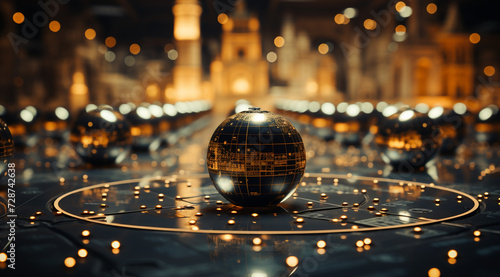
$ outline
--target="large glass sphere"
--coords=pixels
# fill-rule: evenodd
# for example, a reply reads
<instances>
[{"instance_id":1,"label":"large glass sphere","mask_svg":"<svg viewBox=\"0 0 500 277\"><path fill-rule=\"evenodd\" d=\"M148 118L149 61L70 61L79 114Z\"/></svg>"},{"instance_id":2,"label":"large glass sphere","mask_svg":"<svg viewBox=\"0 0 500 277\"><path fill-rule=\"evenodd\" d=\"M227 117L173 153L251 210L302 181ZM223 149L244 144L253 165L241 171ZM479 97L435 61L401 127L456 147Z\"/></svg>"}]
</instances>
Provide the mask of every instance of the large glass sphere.
<instances>
[{"instance_id":1,"label":"large glass sphere","mask_svg":"<svg viewBox=\"0 0 500 277\"><path fill-rule=\"evenodd\" d=\"M6 174L8 166L8 164L13 155L14 151L14 141L12 136L6 123L4 122L0 119L0 180Z\"/></svg>"},{"instance_id":2,"label":"large glass sphere","mask_svg":"<svg viewBox=\"0 0 500 277\"><path fill-rule=\"evenodd\" d=\"M384 110L384 116L379 123L378 133L376 137L376 142L381 152L382 159L387 163L393 166L394 170L406 172L418 171L424 168L427 163L433 159L438 152L441 144L441 133L437 124L425 114L409 109L397 110L397 108L391 106ZM389 109L395 109L392 113Z\"/></svg>"},{"instance_id":3,"label":"large glass sphere","mask_svg":"<svg viewBox=\"0 0 500 277\"><path fill-rule=\"evenodd\" d=\"M297 130L283 117L267 111L262 111L258 108L251 108L250 110L241 112L231 116L222 122L212 136L208 147L207 160L208 171L215 186L221 195L234 204L240 206L269 206L276 205L285 200L295 191L304 173L306 161L304 145L301 137Z\"/></svg>"},{"instance_id":4,"label":"large glass sphere","mask_svg":"<svg viewBox=\"0 0 500 277\"><path fill-rule=\"evenodd\" d=\"M77 118L71 130L70 140L79 156L85 161L92 164L109 164L121 162L129 153L131 142L131 136L130 127L121 114L115 111L110 106L101 106L101 107L81 112Z\"/></svg>"}]
</instances>

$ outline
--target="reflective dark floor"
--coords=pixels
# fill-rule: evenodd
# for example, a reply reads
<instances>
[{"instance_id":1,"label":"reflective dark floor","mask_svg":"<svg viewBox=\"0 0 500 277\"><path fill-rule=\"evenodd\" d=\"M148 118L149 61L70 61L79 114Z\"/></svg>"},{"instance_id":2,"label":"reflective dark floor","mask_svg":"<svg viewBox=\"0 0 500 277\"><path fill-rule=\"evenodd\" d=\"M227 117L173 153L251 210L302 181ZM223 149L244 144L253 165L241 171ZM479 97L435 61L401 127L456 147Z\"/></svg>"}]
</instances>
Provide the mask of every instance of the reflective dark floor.
<instances>
[{"instance_id":1,"label":"reflective dark floor","mask_svg":"<svg viewBox=\"0 0 500 277\"><path fill-rule=\"evenodd\" d=\"M91 167L81 163L70 146L52 141L45 141L28 150L17 151L13 161L16 165L16 196L15 271L8 268L9 261L0 263L2 276L244 276L254 277L291 276L495 276L498 270L497 262L500 251L500 200L499 149L461 146L454 157L437 157L436 163L423 172L399 172L388 168L370 142L358 147L341 145L337 142L326 142L313 135L315 129L295 123L303 137L307 154L306 174L296 194L275 209L244 209L234 206L218 195L206 173L206 151L211 134L222 118L205 117L181 129L173 144L153 152L135 152L119 165ZM1 204L0 239L2 252L8 251L8 219L5 208ZM2 179L1 193L3 205L7 196L6 179Z\"/></svg>"}]
</instances>

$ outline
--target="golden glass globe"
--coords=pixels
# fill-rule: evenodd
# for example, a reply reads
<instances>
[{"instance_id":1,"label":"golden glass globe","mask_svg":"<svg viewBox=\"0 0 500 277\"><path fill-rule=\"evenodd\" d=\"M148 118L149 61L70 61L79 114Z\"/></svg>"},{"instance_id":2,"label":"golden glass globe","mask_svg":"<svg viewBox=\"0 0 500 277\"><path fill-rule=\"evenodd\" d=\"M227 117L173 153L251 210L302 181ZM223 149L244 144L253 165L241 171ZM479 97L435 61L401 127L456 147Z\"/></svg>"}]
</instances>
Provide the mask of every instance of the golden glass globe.
<instances>
[{"instance_id":1,"label":"golden glass globe","mask_svg":"<svg viewBox=\"0 0 500 277\"><path fill-rule=\"evenodd\" d=\"M292 195L296 189L304 173L306 158L304 146L300 134L284 117L267 111L262 111L258 108L251 108L247 111L244 111L231 116L222 122L213 134L208 147L207 160L208 172L216 188L222 196L235 205L253 207L278 205Z\"/></svg>"}]
</instances>

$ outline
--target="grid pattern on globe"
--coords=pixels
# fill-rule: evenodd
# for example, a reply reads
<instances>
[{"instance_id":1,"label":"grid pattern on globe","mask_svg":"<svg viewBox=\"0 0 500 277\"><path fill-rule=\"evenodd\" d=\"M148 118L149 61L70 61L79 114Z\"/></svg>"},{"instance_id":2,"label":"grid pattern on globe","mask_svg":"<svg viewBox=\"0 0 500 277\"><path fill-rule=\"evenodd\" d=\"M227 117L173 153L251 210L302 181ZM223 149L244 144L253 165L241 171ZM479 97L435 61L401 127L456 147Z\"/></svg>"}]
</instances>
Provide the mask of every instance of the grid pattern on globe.
<instances>
[{"instance_id":1,"label":"grid pattern on globe","mask_svg":"<svg viewBox=\"0 0 500 277\"><path fill-rule=\"evenodd\" d=\"M276 198L278 203L296 188L304 172L306 160L304 146L299 133L293 126L281 116L264 111L247 111L233 115L221 123L214 133L210 141L207 157L207 164L208 170L218 190L224 195L237 198L243 200L247 200L253 197L264 197ZM230 177L224 182L219 179Z\"/></svg>"}]
</instances>

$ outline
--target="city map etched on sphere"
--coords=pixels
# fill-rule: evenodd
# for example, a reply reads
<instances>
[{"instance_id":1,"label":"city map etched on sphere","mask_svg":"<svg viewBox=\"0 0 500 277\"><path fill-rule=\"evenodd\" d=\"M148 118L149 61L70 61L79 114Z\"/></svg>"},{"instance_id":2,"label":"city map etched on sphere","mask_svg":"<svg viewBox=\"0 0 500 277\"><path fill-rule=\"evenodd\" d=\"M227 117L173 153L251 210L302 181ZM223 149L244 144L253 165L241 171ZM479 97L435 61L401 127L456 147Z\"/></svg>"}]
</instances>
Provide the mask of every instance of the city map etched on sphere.
<instances>
[{"instance_id":1,"label":"city map etched on sphere","mask_svg":"<svg viewBox=\"0 0 500 277\"><path fill-rule=\"evenodd\" d=\"M244 111L229 117L220 124L212 136L208 147L207 160L207 165L210 177L219 193L232 203L239 206L269 206L276 205L287 199L296 189L304 173L306 161L305 151L301 136L291 123L281 116L267 111L262 111L258 108L251 108L247 111Z\"/></svg>"}]
</instances>

